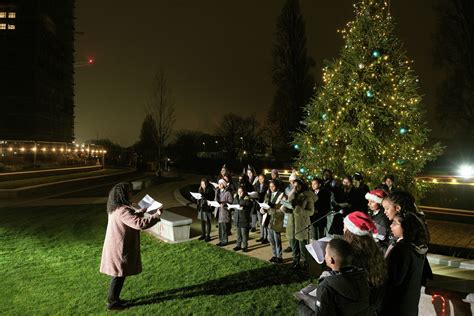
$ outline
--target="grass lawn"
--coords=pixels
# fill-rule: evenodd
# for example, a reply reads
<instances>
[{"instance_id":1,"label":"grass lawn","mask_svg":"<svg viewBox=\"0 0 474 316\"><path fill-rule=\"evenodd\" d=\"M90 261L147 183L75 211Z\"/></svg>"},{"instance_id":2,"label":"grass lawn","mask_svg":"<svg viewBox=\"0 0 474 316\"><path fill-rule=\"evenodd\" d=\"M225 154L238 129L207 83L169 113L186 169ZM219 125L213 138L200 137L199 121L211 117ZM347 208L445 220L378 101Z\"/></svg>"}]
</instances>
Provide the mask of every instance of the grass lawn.
<instances>
[{"instance_id":1,"label":"grass lawn","mask_svg":"<svg viewBox=\"0 0 474 316\"><path fill-rule=\"evenodd\" d=\"M105 206L78 206L40 207L25 209L0 209L0 269L2 273L0 285L0 314L28 315L37 314L92 314L106 313L105 306L109 277L99 273L100 258L106 225ZM143 273L127 278L122 293L122 299L133 300L135 305L122 313L137 314L186 315L291 315L296 313L296 304L291 294L308 283L300 276L291 273L285 268L224 250L203 242L195 241L178 244L165 244L143 232L141 242Z\"/></svg>"}]
</instances>

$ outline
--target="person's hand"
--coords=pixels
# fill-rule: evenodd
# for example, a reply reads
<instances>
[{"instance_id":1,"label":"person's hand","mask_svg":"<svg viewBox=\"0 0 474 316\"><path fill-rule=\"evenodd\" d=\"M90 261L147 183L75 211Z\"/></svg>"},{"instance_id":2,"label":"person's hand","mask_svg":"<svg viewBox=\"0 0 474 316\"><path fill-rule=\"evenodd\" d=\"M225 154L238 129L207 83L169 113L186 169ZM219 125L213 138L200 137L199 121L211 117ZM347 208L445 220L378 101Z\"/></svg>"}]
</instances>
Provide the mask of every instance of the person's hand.
<instances>
[{"instance_id":1,"label":"person's hand","mask_svg":"<svg viewBox=\"0 0 474 316\"><path fill-rule=\"evenodd\" d=\"M147 210L146 206L145 208L142 208L138 210L138 213L145 213Z\"/></svg>"},{"instance_id":2,"label":"person's hand","mask_svg":"<svg viewBox=\"0 0 474 316\"><path fill-rule=\"evenodd\" d=\"M156 211L155 216L161 216L163 214L164 210L163 208L158 208Z\"/></svg>"},{"instance_id":3,"label":"person's hand","mask_svg":"<svg viewBox=\"0 0 474 316\"><path fill-rule=\"evenodd\" d=\"M262 215L266 213L264 209L262 208L261 207L260 212Z\"/></svg>"}]
</instances>

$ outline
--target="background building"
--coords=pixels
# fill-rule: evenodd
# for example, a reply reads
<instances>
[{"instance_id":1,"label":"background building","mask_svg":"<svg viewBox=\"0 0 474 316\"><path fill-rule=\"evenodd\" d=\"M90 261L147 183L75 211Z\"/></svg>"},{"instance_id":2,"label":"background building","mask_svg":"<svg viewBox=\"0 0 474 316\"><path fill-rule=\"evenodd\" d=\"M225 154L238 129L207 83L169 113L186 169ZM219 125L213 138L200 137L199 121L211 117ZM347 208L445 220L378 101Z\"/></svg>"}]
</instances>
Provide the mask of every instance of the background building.
<instances>
[{"instance_id":1,"label":"background building","mask_svg":"<svg viewBox=\"0 0 474 316\"><path fill-rule=\"evenodd\" d=\"M0 139L7 140L24 140L72 142L74 135L74 0L12 0L8 1L0 0Z\"/></svg>"}]
</instances>

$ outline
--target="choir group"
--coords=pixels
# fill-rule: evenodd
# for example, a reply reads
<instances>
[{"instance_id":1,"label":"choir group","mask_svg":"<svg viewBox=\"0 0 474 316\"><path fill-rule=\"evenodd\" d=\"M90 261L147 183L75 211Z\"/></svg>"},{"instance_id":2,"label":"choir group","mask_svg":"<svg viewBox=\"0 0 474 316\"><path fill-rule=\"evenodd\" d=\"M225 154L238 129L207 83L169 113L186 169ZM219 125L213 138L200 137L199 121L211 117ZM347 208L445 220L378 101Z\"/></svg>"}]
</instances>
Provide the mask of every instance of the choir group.
<instances>
[{"instance_id":1,"label":"choir group","mask_svg":"<svg viewBox=\"0 0 474 316\"><path fill-rule=\"evenodd\" d=\"M323 260L327 270L321 274L317 286L309 285L294 296L299 300L298 310L300 315L417 315L421 288L432 275L426 256L429 240L429 235L423 212L419 211L411 194L395 189L395 177L388 175L372 190L365 184L362 172L346 176L340 181L335 180L330 169L323 170L323 178L313 178L309 184L292 172L287 185L280 179L278 170L273 169L269 179L263 174L258 175L250 165L234 180L228 168L224 165L214 183L206 178L201 179L197 203L198 217L201 221L202 233L200 240L209 241L213 216L218 223L219 246L227 245L233 222L237 238L236 246L232 250L248 252L249 232L259 229L260 237L257 241L263 244L269 243L272 250L271 262L278 264L283 263L282 252L292 252L292 270L306 270L311 256L306 247L310 240L325 240ZM282 249L282 233L286 234L289 244L288 248Z\"/></svg>"}]
</instances>

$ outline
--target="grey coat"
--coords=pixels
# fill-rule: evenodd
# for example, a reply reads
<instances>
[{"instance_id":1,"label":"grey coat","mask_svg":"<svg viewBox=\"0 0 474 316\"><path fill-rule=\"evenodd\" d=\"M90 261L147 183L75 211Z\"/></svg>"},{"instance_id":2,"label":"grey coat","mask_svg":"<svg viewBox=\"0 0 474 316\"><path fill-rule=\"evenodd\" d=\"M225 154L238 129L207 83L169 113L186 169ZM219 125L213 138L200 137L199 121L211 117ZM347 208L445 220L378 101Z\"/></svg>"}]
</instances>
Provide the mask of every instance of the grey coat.
<instances>
[{"instance_id":1,"label":"grey coat","mask_svg":"<svg viewBox=\"0 0 474 316\"><path fill-rule=\"evenodd\" d=\"M218 207L216 207L216 212L217 212L216 216L218 220L218 223L226 223L230 222L231 218L230 213L227 208L227 203L232 204L233 200L232 194L229 191L225 190L222 191L219 189L216 190L215 201L216 201L225 205L224 206Z\"/></svg>"}]
</instances>

